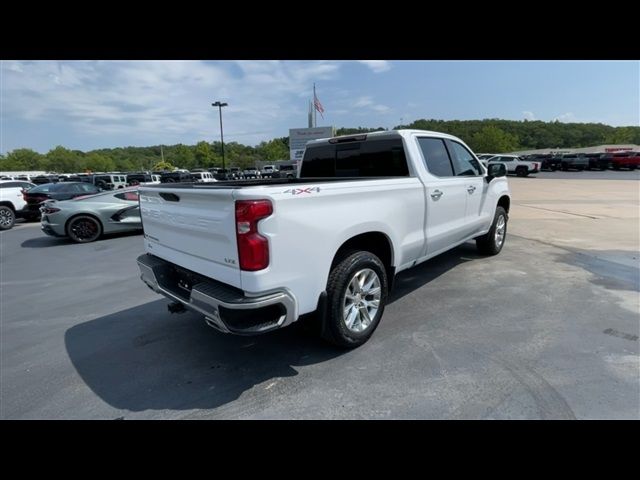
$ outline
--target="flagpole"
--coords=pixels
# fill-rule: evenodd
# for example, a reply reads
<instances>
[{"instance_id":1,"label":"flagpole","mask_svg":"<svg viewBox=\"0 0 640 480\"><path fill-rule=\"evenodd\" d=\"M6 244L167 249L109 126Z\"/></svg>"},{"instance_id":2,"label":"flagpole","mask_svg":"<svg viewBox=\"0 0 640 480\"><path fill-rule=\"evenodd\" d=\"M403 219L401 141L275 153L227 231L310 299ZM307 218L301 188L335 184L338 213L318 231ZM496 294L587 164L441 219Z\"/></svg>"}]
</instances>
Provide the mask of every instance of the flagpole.
<instances>
[{"instance_id":1,"label":"flagpole","mask_svg":"<svg viewBox=\"0 0 640 480\"><path fill-rule=\"evenodd\" d=\"M316 105L316 98L317 100L316 93L315 82L314 82L313 86L313 90L314 98L313 96L314 108L313 112L314 114L314 127L317 127L317 109L315 103Z\"/></svg>"}]
</instances>

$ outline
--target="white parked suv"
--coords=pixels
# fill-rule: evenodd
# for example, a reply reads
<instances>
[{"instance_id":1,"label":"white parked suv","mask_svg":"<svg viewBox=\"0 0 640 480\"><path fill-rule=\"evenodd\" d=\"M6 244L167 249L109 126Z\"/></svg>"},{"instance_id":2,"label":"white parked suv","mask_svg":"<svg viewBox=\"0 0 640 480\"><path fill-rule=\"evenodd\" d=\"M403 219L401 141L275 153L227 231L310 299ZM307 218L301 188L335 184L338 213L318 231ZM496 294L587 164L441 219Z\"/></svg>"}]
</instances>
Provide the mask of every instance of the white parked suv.
<instances>
[{"instance_id":1,"label":"white parked suv","mask_svg":"<svg viewBox=\"0 0 640 480\"><path fill-rule=\"evenodd\" d=\"M508 173L516 174L517 176L524 177L532 173L538 173L540 170L541 162L527 161L521 157L516 155L499 154L501 155L496 155L486 160L487 165L499 163L504 164Z\"/></svg>"},{"instance_id":2,"label":"white parked suv","mask_svg":"<svg viewBox=\"0 0 640 480\"><path fill-rule=\"evenodd\" d=\"M204 314L207 324L221 331L239 334L259 334L290 325L303 315L315 312L322 326L322 337L340 346L355 347L367 341L380 322L395 275L474 238L480 252L491 256L500 253L505 241L511 198L503 164L490 165L488 172L462 140L447 134L417 130L397 130L317 140L307 143L298 178L252 182L230 181L213 185L179 184L140 187L140 204L146 253L137 258L143 281L153 290L171 299L170 311L189 309Z\"/></svg>"},{"instance_id":3,"label":"white parked suv","mask_svg":"<svg viewBox=\"0 0 640 480\"><path fill-rule=\"evenodd\" d=\"M13 227L16 218L21 218L23 213L23 209L26 204L23 195L23 190L28 190L36 185L29 182L17 180L2 180L0 183L0 230L7 230Z\"/></svg>"}]
</instances>

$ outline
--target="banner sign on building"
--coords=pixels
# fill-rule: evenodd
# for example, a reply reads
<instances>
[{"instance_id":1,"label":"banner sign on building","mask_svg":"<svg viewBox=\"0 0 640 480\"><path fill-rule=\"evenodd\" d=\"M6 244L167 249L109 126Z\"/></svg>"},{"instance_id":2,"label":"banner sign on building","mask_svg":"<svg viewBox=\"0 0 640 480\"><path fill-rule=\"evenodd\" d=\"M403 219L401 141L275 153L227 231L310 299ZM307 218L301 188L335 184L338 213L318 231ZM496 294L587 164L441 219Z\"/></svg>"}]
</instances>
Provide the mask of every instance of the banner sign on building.
<instances>
[{"instance_id":1,"label":"banner sign on building","mask_svg":"<svg viewBox=\"0 0 640 480\"><path fill-rule=\"evenodd\" d=\"M290 147L290 159L293 160L301 161L304 153L305 147L308 141L325 138L330 138L334 136L334 127L315 127L313 128L298 128L290 129L289 143Z\"/></svg>"}]
</instances>

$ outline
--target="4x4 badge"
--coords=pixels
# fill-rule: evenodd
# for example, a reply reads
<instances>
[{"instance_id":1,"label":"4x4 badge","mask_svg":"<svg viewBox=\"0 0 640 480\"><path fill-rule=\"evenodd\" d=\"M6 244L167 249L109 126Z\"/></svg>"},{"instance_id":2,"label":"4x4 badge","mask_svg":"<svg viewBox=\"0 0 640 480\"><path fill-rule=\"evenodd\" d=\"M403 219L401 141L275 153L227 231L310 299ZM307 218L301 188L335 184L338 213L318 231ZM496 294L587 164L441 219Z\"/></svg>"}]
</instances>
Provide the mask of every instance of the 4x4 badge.
<instances>
[{"instance_id":1,"label":"4x4 badge","mask_svg":"<svg viewBox=\"0 0 640 480\"><path fill-rule=\"evenodd\" d=\"M310 194L315 191L315 192L319 193L321 188L317 187L308 187L306 188L300 188L288 189L282 192L286 194L289 193L293 195L306 194Z\"/></svg>"}]
</instances>

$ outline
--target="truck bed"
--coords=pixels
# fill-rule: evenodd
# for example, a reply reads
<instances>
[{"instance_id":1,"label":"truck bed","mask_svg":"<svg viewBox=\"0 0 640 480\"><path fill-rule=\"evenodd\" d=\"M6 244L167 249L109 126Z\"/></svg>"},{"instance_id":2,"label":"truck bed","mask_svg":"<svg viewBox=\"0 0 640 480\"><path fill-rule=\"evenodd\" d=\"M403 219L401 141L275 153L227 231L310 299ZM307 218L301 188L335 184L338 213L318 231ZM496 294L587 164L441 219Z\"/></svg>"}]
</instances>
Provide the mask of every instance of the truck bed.
<instances>
[{"instance_id":1,"label":"truck bed","mask_svg":"<svg viewBox=\"0 0 640 480\"><path fill-rule=\"evenodd\" d=\"M145 188L177 188L182 189L187 188L210 189L234 189L261 186L292 185L296 185L312 183L331 183L340 182L373 180L396 179L399 177L323 177L291 178L260 179L240 180L229 180L207 183L165 183L149 185L145 185Z\"/></svg>"}]
</instances>

